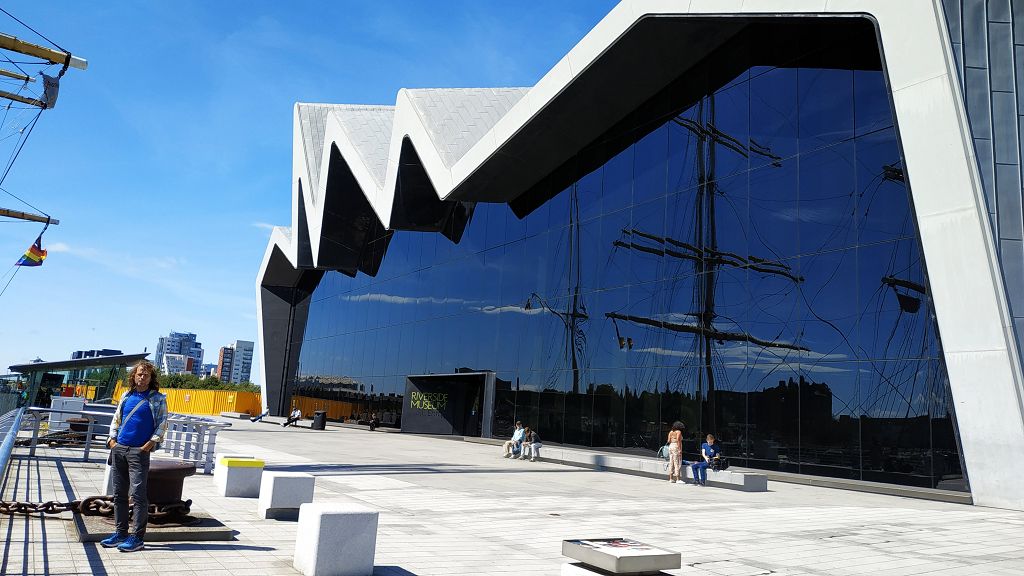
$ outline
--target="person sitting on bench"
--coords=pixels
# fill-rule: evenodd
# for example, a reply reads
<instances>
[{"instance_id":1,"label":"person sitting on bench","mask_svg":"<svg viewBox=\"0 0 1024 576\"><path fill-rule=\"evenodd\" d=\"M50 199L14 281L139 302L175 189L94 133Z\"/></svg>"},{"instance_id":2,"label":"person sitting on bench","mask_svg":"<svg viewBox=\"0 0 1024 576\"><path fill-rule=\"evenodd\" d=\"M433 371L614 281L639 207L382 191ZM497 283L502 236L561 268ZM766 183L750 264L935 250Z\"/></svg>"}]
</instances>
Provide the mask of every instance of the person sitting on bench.
<instances>
[{"instance_id":1,"label":"person sitting on bench","mask_svg":"<svg viewBox=\"0 0 1024 576\"><path fill-rule=\"evenodd\" d=\"M535 461L540 455L540 449L542 446L539 435L528 427L524 427L524 431L522 445L522 453L519 459L526 459L528 456L531 462Z\"/></svg>"},{"instance_id":2,"label":"person sitting on bench","mask_svg":"<svg viewBox=\"0 0 1024 576\"><path fill-rule=\"evenodd\" d=\"M721 454L720 448L715 442L715 436L709 433L706 437L706 442L701 445L701 452L702 460L692 464L691 469L695 486L706 486L707 476L707 469L710 465L712 460Z\"/></svg>"},{"instance_id":3,"label":"person sitting on bench","mask_svg":"<svg viewBox=\"0 0 1024 576\"><path fill-rule=\"evenodd\" d=\"M521 447L524 431L521 421L516 421L515 426L515 430L510 440L503 443L504 457L507 458L512 458L521 451Z\"/></svg>"},{"instance_id":4,"label":"person sitting on bench","mask_svg":"<svg viewBox=\"0 0 1024 576\"><path fill-rule=\"evenodd\" d=\"M302 418L301 410L297 407L295 407L290 414L289 418L281 425L284 427L291 425L293 425Z\"/></svg>"}]
</instances>

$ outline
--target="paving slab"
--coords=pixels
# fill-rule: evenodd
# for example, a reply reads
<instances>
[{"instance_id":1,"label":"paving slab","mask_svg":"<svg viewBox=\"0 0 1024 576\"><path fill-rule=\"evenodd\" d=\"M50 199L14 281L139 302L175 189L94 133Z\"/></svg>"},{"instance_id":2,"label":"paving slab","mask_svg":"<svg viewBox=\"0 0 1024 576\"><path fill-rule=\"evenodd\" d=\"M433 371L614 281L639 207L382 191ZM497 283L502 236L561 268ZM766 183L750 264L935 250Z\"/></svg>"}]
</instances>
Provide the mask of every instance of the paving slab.
<instances>
[{"instance_id":1,"label":"paving slab","mask_svg":"<svg viewBox=\"0 0 1024 576\"><path fill-rule=\"evenodd\" d=\"M682 566L668 574L887 575L1024 574L1024 513L972 506L774 482L762 493L747 493L539 462L512 461L502 458L498 446L401 434L382 434L357 428L329 427L325 432L232 419L232 427L218 434L218 452L251 455L266 461L267 470L308 473L317 476L313 502L357 503L380 512L374 574L380 576L483 574L558 575L567 558L561 555L562 540L609 535L633 539L682 553ZM6 540L0 564L1 574L140 574L211 575L297 574L292 565L297 523L258 518L252 500L219 497L212 475L186 477L184 497L235 532L234 540L221 542L151 542L143 552L126 554L79 542L69 513L45 519L0 517L0 534ZM96 450L93 463L81 463L81 450L46 448L30 461L20 448L1 491L4 498L36 501L97 494L102 482L104 450Z\"/></svg>"}]
</instances>

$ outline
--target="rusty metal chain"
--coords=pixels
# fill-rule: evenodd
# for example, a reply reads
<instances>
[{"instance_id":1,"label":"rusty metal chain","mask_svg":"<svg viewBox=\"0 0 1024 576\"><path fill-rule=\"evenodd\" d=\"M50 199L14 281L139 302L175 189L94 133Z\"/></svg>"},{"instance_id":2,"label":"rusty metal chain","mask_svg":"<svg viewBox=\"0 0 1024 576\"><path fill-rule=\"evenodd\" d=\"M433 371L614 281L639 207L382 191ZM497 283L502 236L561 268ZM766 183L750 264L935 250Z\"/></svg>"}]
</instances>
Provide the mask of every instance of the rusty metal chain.
<instances>
[{"instance_id":1,"label":"rusty metal chain","mask_svg":"<svg viewBox=\"0 0 1024 576\"><path fill-rule=\"evenodd\" d=\"M4 501L0 500L0 515L27 514L43 513L44 514L58 514L67 511L78 511L81 501L77 500L69 502L57 502L51 501L40 503L12 502Z\"/></svg>"},{"instance_id":2,"label":"rusty metal chain","mask_svg":"<svg viewBox=\"0 0 1024 576\"><path fill-rule=\"evenodd\" d=\"M109 516L113 515L115 507L112 496L93 496L87 498L82 501L78 511L83 515L88 516Z\"/></svg>"},{"instance_id":3,"label":"rusty metal chain","mask_svg":"<svg viewBox=\"0 0 1024 576\"><path fill-rule=\"evenodd\" d=\"M86 516L110 516L114 514L115 505L112 496L93 496L84 499L67 502L59 502L51 501L40 503L12 502L0 500L0 515L28 514L58 514L69 511L80 513ZM149 504L149 515L151 519L159 521L177 517L183 517L189 514L192 501L188 500L165 504Z\"/></svg>"}]
</instances>

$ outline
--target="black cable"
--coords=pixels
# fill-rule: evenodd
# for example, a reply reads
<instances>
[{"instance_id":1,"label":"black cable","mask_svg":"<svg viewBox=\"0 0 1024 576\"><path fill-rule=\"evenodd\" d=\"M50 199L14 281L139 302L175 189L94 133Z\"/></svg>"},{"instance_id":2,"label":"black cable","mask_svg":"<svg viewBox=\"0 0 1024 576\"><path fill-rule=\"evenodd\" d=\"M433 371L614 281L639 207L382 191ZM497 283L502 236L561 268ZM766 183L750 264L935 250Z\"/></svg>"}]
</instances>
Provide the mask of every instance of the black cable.
<instances>
[{"instance_id":1,"label":"black cable","mask_svg":"<svg viewBox=\"0 0 1024 576\"><path fill-rule=\"evenodd\" d=\"M20 267L16 267L14 272L8 280L4 287L0 292L0 296L2 296L5 291L19 271L20 271L21 267L19 266Z\"/></svg>"},{"instance_id":2,"label":"black cable","mask_svg":"<svg viewBox=\"0 0 1024 576\"><path fill-rule=\"evenodd\" d=\"M0 11L7 15L33 32L66 54L70 54L70 52L66 50L36 30L8 12L2 8L0 8Z\"/></svg>"},{"instance_id":3,"label":"black cable","mask_svg":"<svg viewBox=\"0 0 1024 576\"><path fill-rule=\"evenodd\" d=\"M5 53L4 55L3 55L6 61L12 64L20 71L26 76L31 76L15 62L9 58Z\"/></svg>"},{"instance_id":4,"label":"black cable","mask_svg":"<svg viewBox=\"0 0 1024 576\"><path fill-rule=\"evenodd\" d=\"M41 109L32 121L24 138L22 139L18 148L9 162L4 173L0 178L0 185L1 185L10 171L14 163L24 146L33 129L42 113ZM4 189L0 188L1 190L35 210L48 217L48 214L24 200Z\"/></svg>"}]
</instances>

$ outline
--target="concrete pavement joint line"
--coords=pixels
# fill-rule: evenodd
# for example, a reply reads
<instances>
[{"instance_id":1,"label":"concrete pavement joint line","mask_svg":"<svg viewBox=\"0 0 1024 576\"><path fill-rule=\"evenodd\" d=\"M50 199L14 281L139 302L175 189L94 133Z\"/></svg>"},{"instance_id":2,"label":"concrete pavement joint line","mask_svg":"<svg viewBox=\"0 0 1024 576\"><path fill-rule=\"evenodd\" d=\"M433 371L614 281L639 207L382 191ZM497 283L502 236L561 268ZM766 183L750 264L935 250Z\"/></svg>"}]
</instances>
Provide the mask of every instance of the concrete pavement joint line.
<instances>
[{"instance_id":1,"label":"concrete pavement joint line","mask_svg":"<svg viewBox=\"0 0 1024 576\"><path fill-rule=\"evenodd\" d=\"M1024 524L1024 513L795 485L773 485L773 492L756 494L673 485L653 479L549 465L529 467L494 465L495 446L346 429L324 433L265 427L243 421L217 439L226 452L249 453L270 463L319 469L314 502L359 502L381 511L374 574L431 575L512 573L556 576L565 560L560 554L561 539L621 534L683 553L684 567L669 574L792 575L924 574L934 575L1024 573L1024 553L1017 535ZM151 545L142 554L126 555L94 548L90 559L63 520L14 520L16 532L6 545L19 562L8 562L7 573L42 572L43 522L51 573L76 570L88 574L140 573L221 575L292 574L295 523L257 520L253 499L218 497L211 477L197 476L185 480L186 495L238 533L236 542ZM94 492L103 474L100 463L82 464L65 459L62 466L75 493ZM48 458L31 474L41 490L63 496L56 461ZM958 553L979 541L986 543L981 557ZM493 559L502 558L501 571Z\"/></svg>"}]
</instances>

